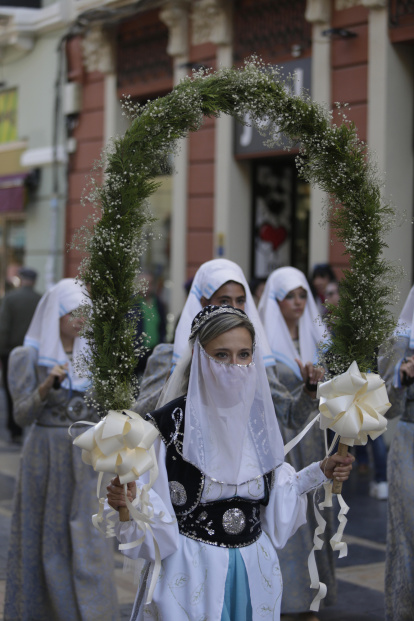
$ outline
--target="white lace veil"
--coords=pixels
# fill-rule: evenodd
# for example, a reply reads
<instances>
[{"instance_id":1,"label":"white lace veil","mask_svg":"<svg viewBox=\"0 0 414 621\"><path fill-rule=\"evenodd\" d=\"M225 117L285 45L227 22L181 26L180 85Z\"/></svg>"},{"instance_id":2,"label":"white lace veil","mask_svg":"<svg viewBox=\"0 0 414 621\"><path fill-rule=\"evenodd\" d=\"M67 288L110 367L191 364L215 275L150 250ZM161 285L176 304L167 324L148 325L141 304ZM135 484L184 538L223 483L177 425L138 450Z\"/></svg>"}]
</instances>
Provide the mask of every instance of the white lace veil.
<instances>
[{"instance_id":1,"label":"white lace veil","mask_svg":"<svg viewBox=\"0 0 414 621\"><path fill-rule=\"evenodd\" d=\"M275 414L265 367L261 353L256 346L253 363L246 365L222 363L209 356L204 350L196 337L191 357L191 347L186 352L186 365L183 357L172 374L161 396L158 407L183 394L186 381L185 376L191 359L191 365L186 403L185 426L183 444L183 457L206 475L225 484L239 485L273 470L284 461L283 443ZM217 307L209 306L196 317L204 313L208 320L209 309L214 309L211 315L235 311L229 307Z\"/></svg>"}]
</instances>

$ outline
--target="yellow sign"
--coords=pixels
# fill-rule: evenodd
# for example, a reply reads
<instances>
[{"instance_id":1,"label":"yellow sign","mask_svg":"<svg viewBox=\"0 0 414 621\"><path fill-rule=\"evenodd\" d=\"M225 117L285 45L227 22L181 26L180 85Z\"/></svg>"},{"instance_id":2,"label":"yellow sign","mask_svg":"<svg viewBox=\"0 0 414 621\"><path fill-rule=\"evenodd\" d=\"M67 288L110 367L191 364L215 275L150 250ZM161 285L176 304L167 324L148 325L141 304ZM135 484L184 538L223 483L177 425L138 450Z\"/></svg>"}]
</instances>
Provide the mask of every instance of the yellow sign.
<instances>
[{"instance_id":1,"label":"yellow sign","mask_svg":"<svg viewBox=\"0 0 414 621\"><path fill-rule=\"evenodd\" d=\"M17 88L0 93L0 143L5 143L17 141L17 100L18 102Z\"/></svg>"}]
</instances>

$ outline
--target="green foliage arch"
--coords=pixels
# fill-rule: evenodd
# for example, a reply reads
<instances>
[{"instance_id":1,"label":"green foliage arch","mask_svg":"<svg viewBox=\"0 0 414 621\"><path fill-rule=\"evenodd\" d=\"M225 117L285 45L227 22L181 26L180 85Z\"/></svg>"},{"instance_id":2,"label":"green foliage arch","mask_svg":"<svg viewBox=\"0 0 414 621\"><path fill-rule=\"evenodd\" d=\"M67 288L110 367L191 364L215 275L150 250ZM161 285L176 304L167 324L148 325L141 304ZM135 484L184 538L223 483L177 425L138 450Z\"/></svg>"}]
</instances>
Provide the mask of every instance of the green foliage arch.
<instances>
[{"instance_id":1,"label":"green foliage arch","mask_svg":"<svg viewBox=\"0 0 414 621\"><path fill-rule=\"evenodd\" d=\"M394 288L395 268L381 256L385 245L384 236L394 222L393 209L382 202L380 180L367 155L366 145L360 141L353 125L345 120L340 124L334 123L330 113L306 96L293 96L275 69L253 58L248 60L242 69L221 69L215 73L197 72L185 79L166 96L141 106L125 104L133 121L125 135L115 140L105 156L103 183L95 182L86 200L91 201L95 209L92 225L83 227L78 236L87 255L80 267L79 277L89 283L92 304L84 307L87 318L85 334L90 344L90 354L82 363L93 377L94 400L101 410L129 408L134 397L135 384L133 371L137 354L134 338L134 320L131 315L136 287L134 283L142 250L144 227L153 220L146 201L157 187L156 177L170 169L169 163L180 139L200 128L204 118L228 114L242 122L247 112L260 132L262 117L267 117L271 128L284 134L292 144L301 144L297 164L301 176L327 193L330 199L325 218L336 230L337 238L342 241L349 256L349 266L342 279L340 306L332 309L328 319L333 334L329 356L329 367L335 373L342 372L356 359L362 372L374 368L376 348L394 331L395 323L388 304Z\"/></svg>"}]
</instances>

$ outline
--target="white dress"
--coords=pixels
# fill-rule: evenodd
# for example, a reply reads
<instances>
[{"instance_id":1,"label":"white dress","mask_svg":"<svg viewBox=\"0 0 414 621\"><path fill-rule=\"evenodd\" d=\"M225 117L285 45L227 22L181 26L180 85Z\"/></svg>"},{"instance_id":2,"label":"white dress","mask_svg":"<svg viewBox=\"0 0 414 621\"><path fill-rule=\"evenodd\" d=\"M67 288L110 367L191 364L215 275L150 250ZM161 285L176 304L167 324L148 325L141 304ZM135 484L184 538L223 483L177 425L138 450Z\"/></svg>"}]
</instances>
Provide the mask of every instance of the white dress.
<instances>
[{"instance_id":1,"label":"white dress","mask_svg":"<svg viewBox=\"0 0 414 621\"><path fill-rule=\"evenodd\" d=\"M151 605L136 602L131 620L220 621L222 612L229 557L229 549L193 540L180 534L176 522L167 524L175 514L171 503L167 473L165 465L166 449L161 439L157 438L155 445L159 467L159 476L149 494L156 515L163 511L165 516L154 520L152 530L159 545L162 561L162 567ZM282 589L282 579L276 549L283 547L287 541L306 520L307 493L327 481L317 462L297 472L285 462L275 472L274 484L270 492L268 506L261 506L262 533L257 541L247 546L239 548L247 573L254 621L265 618L279 620ZM229 498L236 495L243 498L258 500L264 496L264 480L260 478L238 486L220 484L206 477L200 503ZM138 540L143 534L133 521L123 523L116 521L115 531L120 543L128 543ZM155 561L155 556L152 536L147 532L142 545L123 552L131 558ZM136 484L141 486L148 481L144 475ZM107 504L106 513L111 509Z\"/></svg>"}]
</instances>

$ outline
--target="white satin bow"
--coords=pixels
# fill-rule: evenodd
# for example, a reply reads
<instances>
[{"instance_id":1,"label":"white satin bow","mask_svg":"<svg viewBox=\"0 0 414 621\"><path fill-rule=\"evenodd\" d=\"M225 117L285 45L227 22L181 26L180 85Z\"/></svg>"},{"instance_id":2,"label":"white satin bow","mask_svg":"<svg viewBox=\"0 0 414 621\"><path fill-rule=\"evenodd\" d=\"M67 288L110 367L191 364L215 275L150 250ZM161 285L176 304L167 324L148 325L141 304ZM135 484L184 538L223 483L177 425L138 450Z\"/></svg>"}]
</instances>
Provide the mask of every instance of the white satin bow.
<instances>
[{"instance_id":1,"label":"white satin bow","mask_svg":"<svg viewBox=\"0 0 414 621\"><path fill-rule=\"evenodd\" d=\"M383 434L387 427L387 422L384 415L391 406L389 402L384 380L377 374L371 373L361 373L355 360L345 373L337 376L330 380L319 385L318 390L318 396L320 400L319 409L321 414L320 423L321 429L331 429L340 436L341 443L351 446L355 445L366 445L369 436L373 440Z\"/></svg>"},{"instance_id":2,"label":"white satin bow","mask_svg":"<svg viewBox=\"0 0 414 621\"><path fill-rule=\"evenodd\" d=\"M151 424L145 421L134 412L127 410L122 412L110 410L105 418L75 439L74 444L82 449L82 459L87 465L92 465L95 471L113 473L118 474L121 484L125 484L134 481L148 470L156 466L155 454L150 450L158 434L156 428Z\"/></svg>"}]
</instances>

